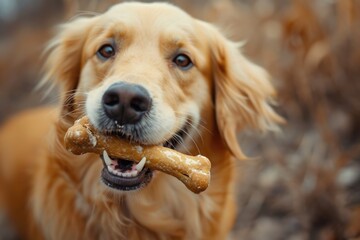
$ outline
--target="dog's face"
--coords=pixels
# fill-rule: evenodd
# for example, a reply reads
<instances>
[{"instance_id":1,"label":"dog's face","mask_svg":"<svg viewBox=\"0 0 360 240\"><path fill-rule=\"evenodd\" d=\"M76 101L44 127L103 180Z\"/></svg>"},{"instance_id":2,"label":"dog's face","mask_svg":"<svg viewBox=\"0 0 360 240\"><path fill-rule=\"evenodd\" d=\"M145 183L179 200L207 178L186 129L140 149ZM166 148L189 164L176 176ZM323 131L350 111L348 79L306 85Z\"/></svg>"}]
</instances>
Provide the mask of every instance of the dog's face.
<instances>
[{"instance_id":1,"label":"dog's face","mask_svg":"<svg viewBox=\"0 0 360 240\"><path fill-rule=\"evenodd\" d=\"M47 65L49 70L48 77L54 77L63 83L65 95L63 109L64 117L75 111L75 117L86 114L97 128L107 134L113 134L147 145L163 145L182 151L193 149L202 133L202 127L208 131L220 134L223 140L235 156L242 157L236 138L236 131L246 126L264 129L268 128L279 119L267 103L273 92L265 72L245 59L237 50L235 44L224 38L217 30L207 23L194 19L176 7L166 4L125 3L114 6L106 13L90 18L81 18L65 25L64 29L54 41ZM144 186L151 178L151 170L139 168L133 162L117 159L110 159L105 155L104 163L111 163L103 169L103 177L108 186L123 190L131 190Z\"/></svg>"},{"instance_id":2,"label":"dog's face","mask_svg":"<svg viewBox=\"0 0 360 240\"><path fill-rule=\"evenodd\" d=\"M167 5L158 7L155 13L152 6L132 4L122 4L112 8L106 13L98 17L96 24L88 33L88 39L84 45L84 61L78 86L79 92L86 92L86 113L98 129L122 135L142 144L165 144L174 147L181 146L183 141L192 136L200 120L200 114L205 101L209 101L210 95L209 86L201 68L204 63L201 40L197 35L195 21L185 13Z\"/></svg>"}]
</instances>

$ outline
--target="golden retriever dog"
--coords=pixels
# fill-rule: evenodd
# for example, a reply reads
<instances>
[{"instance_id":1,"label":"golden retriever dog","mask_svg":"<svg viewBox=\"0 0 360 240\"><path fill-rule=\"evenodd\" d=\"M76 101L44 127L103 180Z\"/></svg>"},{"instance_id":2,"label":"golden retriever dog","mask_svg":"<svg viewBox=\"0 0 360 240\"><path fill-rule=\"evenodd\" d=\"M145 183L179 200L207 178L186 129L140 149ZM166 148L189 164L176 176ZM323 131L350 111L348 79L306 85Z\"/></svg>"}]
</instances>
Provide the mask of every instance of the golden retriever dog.
<instances>
[{"instance_id":1,"label":"golden retriever dog","mask_svg":"<svg viewBox=\"0 0 360 240\"><path fill-rule=\"evenodd\" d=\"M23 239L193 239L227 239L236 218L236 187L236 160L245 158L237 142L237 132L246 127L264 130L273 129L281 119L270 106L274 94L274 90L265 71L251 62L240 53L238 44L227 39L213 26L208 23L195 19L175 6L163 3L140 3L132 2L115 5L106 12L92 17L81 17L63 25L59 33L51 43L47 52L46 71L45 79L61 86L62 98L58 106L31 110L10 119L0 131L0 197L1 209L5 210L9 219ZM182 183L172 176L145 168L131 176L120 173L134 168L135 163L127 160L116 159L119 175L108 174L100 155L95 154L73 155L63 147L64 134L74 121L84 115L88 116L95 127L103 132L146 145L163 145L191 155L201 154L209 158L212 164L210 185L206 191L196 194L188 190Z\"/></svg>"}]
</instances>

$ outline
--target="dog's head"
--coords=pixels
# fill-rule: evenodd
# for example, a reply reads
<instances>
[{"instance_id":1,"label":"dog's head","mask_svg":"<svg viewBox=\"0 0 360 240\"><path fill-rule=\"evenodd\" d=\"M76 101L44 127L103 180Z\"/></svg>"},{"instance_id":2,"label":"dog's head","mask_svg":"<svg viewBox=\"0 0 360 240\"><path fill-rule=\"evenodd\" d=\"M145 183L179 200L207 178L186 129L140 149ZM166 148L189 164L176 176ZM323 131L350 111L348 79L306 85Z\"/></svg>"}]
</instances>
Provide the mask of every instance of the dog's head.
<instances>
[{"instance_id":1,"label":"dog's head","mask_svg":"<svg viewBox=\"0 0 360 240\"><path fill-rule=\"evenodd\" d=\"M182 151L192 149L204 131L211 131L215 137L218 133L235 157L244 158L237 143L236 136L237 131L248 126L264 130L271 128L280 119L268 104L274 93L265 71L248 60L239 52L236 44L228 40L209 24L193 18L176 7L166 4L123 3L115 6L103 14L88 18L80 18L64 25L61 31L52 44L47 63L47 78L54 78L62 85L64 94L62 116L72 121L76 118L86 114L96 127L107 134L114 134L143 144L164 145ZM117 167L122 170L127 169L133 176L134 164L124 161L119 161ZM131 177L125 175L121 172L119 178ZM121 184L121 180L111 180ZM121 189L134 189L127 187Z\"/></svg>"}]
</instances>

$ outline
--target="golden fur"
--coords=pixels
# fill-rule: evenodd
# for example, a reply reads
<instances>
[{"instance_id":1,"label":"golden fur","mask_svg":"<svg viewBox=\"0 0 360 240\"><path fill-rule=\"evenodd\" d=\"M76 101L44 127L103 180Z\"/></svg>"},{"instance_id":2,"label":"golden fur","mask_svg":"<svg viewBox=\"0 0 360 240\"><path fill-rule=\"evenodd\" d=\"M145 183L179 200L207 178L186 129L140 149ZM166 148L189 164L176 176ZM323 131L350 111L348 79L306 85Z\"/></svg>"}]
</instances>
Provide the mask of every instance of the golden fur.
<instances>
[{"instance_id":1,"label":"golden fur","mask_svg":"<svg viewBox=\"0 0 360 240\"><path fill-rule=\"evenodd\" d=\"M271 129L281 120L269 105L274 93L266 72L246 59L238 50L236 44L227 39L214 27L207 23L195 19L173 6L166 4L123 3L115 6L105 13L94 17L77 19L62 26L60 33L50 45L46 67L47 72L46 79L51 79L61 86L63 95L61 105L54 108L45 108L28 111L10 119L0 131L0 202L23 239L226 239L234 223L236 215L235 188L236 172L233 167L237 158L245 158L236 141L236 132L246 127L264 130ZM107 189L99 179L102 163L97 155L91 154L76 156L66 151L63 146L64 133L74 120L85 114L84 103L88 92L98 88L106 82L118 82L119 78L143 84L153 92L161 94L162 98L175 113L183 112L182 103L192 101L199 107L201 124L193 138L186 146L186 151L194 155L200 153L208 157L212 163L211 184L206 191L198 195L191 192L177 179L159 172L146 188L131 192L121 192ZM98 61L94 54L101 43L110 37L121 39L121 50L115 58L104 63ZM166 58L180 47L186 49L194 60L195 68L184 73L173 68Z\"/></svg>"}]
</instances>

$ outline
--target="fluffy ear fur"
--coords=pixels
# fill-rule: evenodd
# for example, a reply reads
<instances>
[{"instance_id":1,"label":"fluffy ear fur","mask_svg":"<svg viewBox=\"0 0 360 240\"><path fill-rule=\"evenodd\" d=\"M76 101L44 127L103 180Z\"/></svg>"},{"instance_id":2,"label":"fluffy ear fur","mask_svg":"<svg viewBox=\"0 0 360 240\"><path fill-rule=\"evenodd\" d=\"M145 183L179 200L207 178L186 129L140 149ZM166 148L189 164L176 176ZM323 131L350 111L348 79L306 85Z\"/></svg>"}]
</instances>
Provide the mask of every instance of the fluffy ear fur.
<instances>
[{"instance_id":1,"label":"fluffy ear fur","mask_svg":"<svg viewBox=\"0 0 360 240\"><path fill-rule=\"evenodd\" d=\"M272 109L270 105L275 95L275 91L269 80L269 76L265 70L251 62L240 53L239 49L239 45L227 39L216 29L212 26L205 23L209 33L209 46L213 62L213 74L215 89L215 97L216 117L218 128L223 139L235 157L242 159L246 158L239 146L237 139L237 132L246 127L262 130L261 131L277 129L277 123L283 122L283 119Z\"/></svg>"},{"instance_id":2,"label":"fluffy ear fur","mask_svg":"<svg viewBox=\"0 0 360 240\"><path fill-rule=\"evenodd\" d=\"M81 65L82 63L83 47L86 37L91 25L92 18L80 18L62 25L58 34L50 43L47 49L46 54L48 55L44 66L45 74L42 84L50 82L52 86L59 85L62 87L61 92L64 93L62 101L62 106L64 106L62 115L65 116L69 112L73 111L73 95L79 81Z\"/></svg>"}]
</instances>

